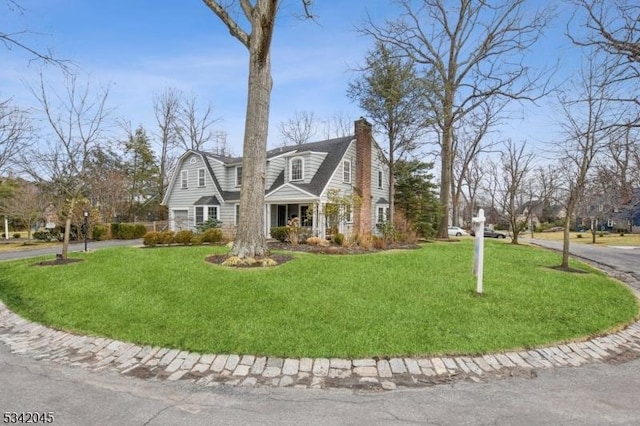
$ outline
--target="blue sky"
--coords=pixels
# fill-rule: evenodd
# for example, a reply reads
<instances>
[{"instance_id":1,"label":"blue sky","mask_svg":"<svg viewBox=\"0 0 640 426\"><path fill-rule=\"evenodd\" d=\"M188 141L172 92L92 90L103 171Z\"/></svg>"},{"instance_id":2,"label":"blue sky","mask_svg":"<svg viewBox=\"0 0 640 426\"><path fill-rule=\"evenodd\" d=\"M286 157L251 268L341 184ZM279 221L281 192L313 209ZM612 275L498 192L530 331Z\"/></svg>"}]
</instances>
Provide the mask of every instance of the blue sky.
<instances>
[{"instance_id":1,"label":"blue sky","mask_svg":"<svg viewBox=\"0 0 640 426\"><path fill-rule=\"evenodd\" d=\"M93 87L110 85L109 105L116 108L114 116L127 118L134 126L141 124L152 134L156 128L152 105L154 96L168 87L177 88L188 96L196 96L201 104L212 103L214 117L221 118L215 127L228 133L229 146L234 154L241 155L246 96L248 56L245 48L231 36L216 16L199 0L113 0L103 1L81 0L21 0L25 14L1 14L0 26L5 32L27 30L31 32L20 39L37 49L51 49L56 56L73 61ZM301 11L300 0L283 0L272 48L273 87L269 147L280 144L278 124L300 110L312 111L319 121L340 113L356 118L364 114L346 98L347 82L355 76L348 69L362 63L371 41L354 31L368 13L377 21L395 17L389 1L345 0L315 0L316 23L295 18ZM0 100L11 96L17 105L36 105L27 85L37 86L40 70L54 86L61 80L56 69L29 62L27 55L14 49L9 51L0 45ZM540 142L553 137L550 128L553 114L543 100L539 107L514 105L512 119L503 127L501 136ZM537 51L528 58L533 66L541 66L562 57L560 77L579 67L567 58L575 58L575 48L563 37L564 25L559 19Z\"/></svg>"}]
</instances>

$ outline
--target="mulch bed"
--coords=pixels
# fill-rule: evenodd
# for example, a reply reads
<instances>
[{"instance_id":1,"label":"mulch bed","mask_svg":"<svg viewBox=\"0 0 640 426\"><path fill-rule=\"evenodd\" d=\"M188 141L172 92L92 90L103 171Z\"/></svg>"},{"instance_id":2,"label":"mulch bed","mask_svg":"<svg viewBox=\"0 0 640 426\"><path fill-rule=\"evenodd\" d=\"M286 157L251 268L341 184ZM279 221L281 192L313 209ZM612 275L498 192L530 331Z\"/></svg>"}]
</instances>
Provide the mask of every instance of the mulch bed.
<instances>
[{"instance_id":1,"label":"mulch bed","mask_svg":"<svg viewBox=\"0 0 640 426\"><path fill-rule=\"evenodd\" d=\"M34 266L48 266L65 265L69 264L83 261L83 259L70 258L64 259L60 258L56 258L55 260L46 261L42 261L34 264Z\"/></svg>"},{"instance_id":2,"label":"mulch bed","mask_svg":"<svg viewBox=\"0 0 640 426\"><path fill-rule=\"evenodd\" d=\"M394 249L417 249L421 247L416 244L398 244L386 247L385 249L367 249L357 246L344 247L335 245L323 246L304 244L293 245L288 243L275 242L268 243L269 250L278 250L296 252L313 253L327 255L339 255L362 254L379 252ZM294 256L282 253L272 253L269 257L279 265L283 264L294 259ZM211 263L220 265L229 257L225 254L208 256L205 260ZM240 265L236 267L244 268L262 267L257 263L256 265Z\"/></svg>"}]
</instances>

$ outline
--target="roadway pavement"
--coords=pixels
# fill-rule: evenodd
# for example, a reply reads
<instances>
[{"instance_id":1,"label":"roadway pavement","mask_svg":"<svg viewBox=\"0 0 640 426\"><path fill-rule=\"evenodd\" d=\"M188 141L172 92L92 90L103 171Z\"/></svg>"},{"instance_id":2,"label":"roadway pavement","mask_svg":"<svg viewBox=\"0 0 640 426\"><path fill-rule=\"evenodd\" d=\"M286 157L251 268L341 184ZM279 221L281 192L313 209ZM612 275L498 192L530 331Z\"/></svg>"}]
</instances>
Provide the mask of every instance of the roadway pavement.
<instances>
[{"instance_id":1,"label":"roadway pavement","mask_svg":"<svg viewBox=\"0 0 640 426\"><path fill-rule=\"evenodd\" d=\"M60 244L52 247L42 248L33 248L14 251L0 252L0 261L7 260L13 260L29 258L50 255L54 255L57 253L61 253L62 245ZM89 241L87 245L87 250L94 250L102 248L120 246L133 246L142 245L142 239L137 239L133 240L118 240L96 241ZM71 253L84 251L84 242L74 242L70 244L69 251Z\"/></svg>"}]
</instances>

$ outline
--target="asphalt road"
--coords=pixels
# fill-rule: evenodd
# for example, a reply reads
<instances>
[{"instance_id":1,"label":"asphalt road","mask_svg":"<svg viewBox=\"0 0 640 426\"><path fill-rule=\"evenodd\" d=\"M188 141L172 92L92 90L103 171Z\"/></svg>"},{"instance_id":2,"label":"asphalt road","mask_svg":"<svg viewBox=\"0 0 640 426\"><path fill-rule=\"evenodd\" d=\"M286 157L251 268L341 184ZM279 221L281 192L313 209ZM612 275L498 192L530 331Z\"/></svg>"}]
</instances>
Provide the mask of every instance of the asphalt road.
<instances>
[{"instance_id":1,"label":"asphalt road","mask_svg":"<svg viewBox=\"0 0 640 426\"><path fill-rule=\"evenodd\" d=\"M0 344L0 411L5 412L52 412L57 425L221 425L303 424L318 425L349 424L394 425L398 424L475 425L637 425L640 418L640 359L617 365L593 364L580 367L537 370L534 378L516 377L493 379L486 383L458 382L421 389L401 389L389 392L365 392L342 389L313 390L303 389L220 387L204 388L188 383L161 383L121 376L109 371L94 372L81 368L73 368L9 353L6 346Z\"/></svg>"},{"instance_id":2,"label":"asphalt road","mask_svg":"<svg viewBox=\"0 0 640 426\"><path fill-rule=\"evenodd\" d=\"M0 252L0 261L22 259L49 255L53 255L57 253L61 253L62 244L52 247L36 249L31 249L18 251ZM94 250L107 247L122 246L134 246L143 244L141 239L136 239L134 240L113 240L89 242L88 241L87 250ZM75 242L71 244L70 243L69 252L77 252L84 251L84 242Z\"/></svg>"}]
</instances>

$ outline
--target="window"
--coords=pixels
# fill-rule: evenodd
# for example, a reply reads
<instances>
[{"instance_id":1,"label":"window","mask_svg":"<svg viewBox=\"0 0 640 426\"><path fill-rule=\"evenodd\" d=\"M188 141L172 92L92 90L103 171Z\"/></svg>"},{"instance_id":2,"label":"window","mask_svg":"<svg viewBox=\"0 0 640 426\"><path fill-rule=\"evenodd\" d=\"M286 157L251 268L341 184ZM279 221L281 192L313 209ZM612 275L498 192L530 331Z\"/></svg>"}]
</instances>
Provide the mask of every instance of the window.
<instances>
[{"instance_id":1,"label":"window","mask_svg":"<svg viewBox=\"0 0 640 426\"><path fill-rule=\"evenodd\" d=\"M346 224L347 223L351 223L353 222L352 207L351 205L346 205L345 208L344 216Z\"/></svg>"},{"instance_id":2,"label":"window","mask_svg":"<svg viewBox=\"0 0 640 426\"><path fill-rule=\"evenodd\" d=\"M383 223L387 221L388 214L389 212L389 207L379 206L377 209L377 223Z\"/></svg>"},{"instance_id":3,"label":"window","mask_svg":"<svg viewBox=\"0 0 640 426\"><path fill-rule=\"evenodd\" d=\"M240 218L240 206L239 204L235 204L235 224L236 226L239 224Z\"/></svg>"},{"instance_id":4,"label":"window","mask_svg":"<svg viewBox=\"0 0 640 426\"><path fill-rule=\"evenodd\" d=\"M183 170L181 173L181 188L183 189L187 189L188 187L188 172L187 170Z\"/></svg>"},{"instance_id":5,"label":"window","mask_svg":"<svg viewBox=\"0 0 640 426\"><path fill-rule=\"evenodd\" d=\"M205 170L204 168L200 168L199 170L198 168L198 186L200 187L204 187L205 185Z\"/></svg>"},{"instance_id":6,"label":"window","mask_svg":"<svg viewBox=\"0 0 640 426\"><path fill-rule=\"evenodd\" d=\"M242 182L242 166L236 166L236 186L241 186Z\"/></svg>"},{"instance_id":7,"label":"window","mask_svg":"<svg viewBox=\"0 0 640 426\"><path fill-rule=\"evenodd\" d=\"M216 219L218 219L218 208L215 206L209 206L207 209L207 220Z\"/></svg>"},{"instance_id":8,"label":"window","mask_svg":"<svg viewBox=\"0 0 640 426\"><path fill-rule=\"evenodd\" d=\"M218 219L218 206L195 206L195 224L198 225L203 223L211 219Z\"/></svg>"},{"instance_id":9,"label":"window","mask_svg":"<svg viewBox=\"0 0 640 426\"><path fill-rule=\"evenodd\" d=\"M290 164L290 181L296 181L303 180L303 159L301 158L292 158Z\"/></svg>"},{"instance_id":10,"label":"window","mask_svg":"<svg viewBox=\"0 0 640 426\"><path fill-rule=\"evenodd\" d=\"M383 186L383 175L382 171L379 170L378 173L378 188L382 188Z\"/></svg>"},{"instance_id":11,"label":"window","mask_svg":"<svg viewBox=\"0 0 640 426\"><path fill-rule=\"evenodd\" d=\"M195 208L195 224L198 225L203 223L204 221L204 207L198 206L196 207Z\"/></svg>"},{"instance_id":12,"label":"window","mask_svg":"<svg viewBox=\"0 0 640 426\"><path fill-rule=\"evenodd\" d=\"M351 183L351 161L346 159L343 163L343 179L344 183Z\"/></svg>"}]
</instances>

